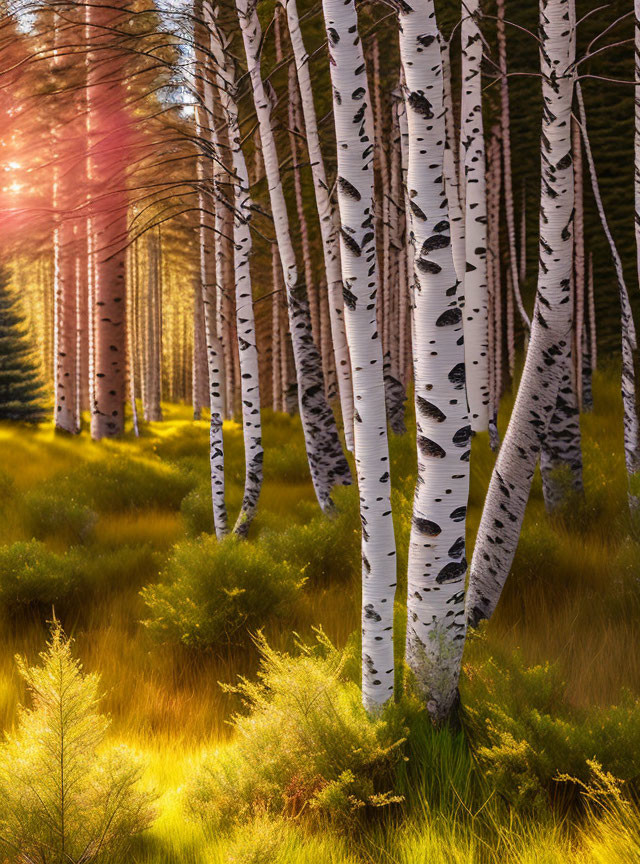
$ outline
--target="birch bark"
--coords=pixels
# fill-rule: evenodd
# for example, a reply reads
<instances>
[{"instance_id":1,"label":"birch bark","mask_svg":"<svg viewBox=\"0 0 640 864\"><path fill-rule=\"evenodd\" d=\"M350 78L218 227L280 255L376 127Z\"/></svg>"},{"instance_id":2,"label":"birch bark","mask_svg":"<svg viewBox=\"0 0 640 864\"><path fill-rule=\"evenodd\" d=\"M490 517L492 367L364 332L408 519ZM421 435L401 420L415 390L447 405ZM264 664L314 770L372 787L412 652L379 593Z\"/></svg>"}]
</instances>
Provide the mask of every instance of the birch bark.
<instances>
[{"instance_id":1,"label":"birch bark","mask_svg":"<svg viewBox=\"0 0 640 864\"><path fill-rule=\"evenodd\" d=\"M414 252L414 366L418 472L410 538L408 572L406 658L433 721L439 724L448 718L457 700L457 687L466 629L464 603L467 564L465 556L465 522L469 484L470 428L466 400L462 312L457 301L457 279L451 245L451 230L446 195L442 182L446 143L441 52L433 0L413 0L411 7L404 5L399 13L400 47L409 138L407 192L411 244Z\"/></svg>"},{"instance_id":2,"label":"birch bark","mask_svg":"<svg viewBox=\"0 0 640 864\"><path fill-rule=\"evenodd\" d=\"M237 0L236 4L256 107L272 211L286 288L291 335L297 375L299 406L311 475L317 499L323 511L330 512L333 508L330 495L334 485L351 483L350 470L341 446L334 417L325 397L320 356L311 332L308 303L305 295L304 286L300 284L295 253L292 242L286 205L280 175L277 152L271 122L271 106L261 76L260 57L262 41L262 31L258 17L256 0Z\"/></svg>"},{"instance_id":3,"label":"birch bark","mask_svg":"<svg viewBox=\"0 0 640 864\"><path fill-rule=\"evenodd\" d=\"M336 210L330 199L323 156L321 150L309 68L309 59L303 40L295 0L285 0L284 4L298 79L307 145L314 184L314 192L319 219L329 303L330 320L343 425L347 449L353 452L353 400L350 363L344 323L344 306L342 294L342 278L340 261L339 228Z\"/></svg>"},{"instance_id":4,"label":"birch bark","mask_svg":"<svg viewBox=\"0 0 640 864\"><path fill-rule=\"evenodd\" d=\"M543 103L541 158L540 261L537 298L531 332L531 338L519 389L507 431L494 468L482 515L471 565L466 605L468 621L474 625L492 614L497 604L514 556L542 440L555 409L563 362L569 350L571 326L570 296L573 240L572 233L574 198L570 124L574 83L575 39L575 12L572 0L540 0L540 49Z\"/></svg>"},{"instance_id":5,"label":"birch bark","mask_svg":"<svg viewBox=\"0 0 640 864\"><path fill-rule=\"evenodd\" d=\"M485 170L485 147L482 114L481 65L483 49L479 21L481 16L479 0L470 0L463 4L463 14L461 27L463 84L461 110L461 159L464 163L465 245L466 266L462 307L464 320L465 359L471 428L477 432L486 430L488 426L490 397L489 389L487 296L487 216Z\"/></svg>"}]
</instances>

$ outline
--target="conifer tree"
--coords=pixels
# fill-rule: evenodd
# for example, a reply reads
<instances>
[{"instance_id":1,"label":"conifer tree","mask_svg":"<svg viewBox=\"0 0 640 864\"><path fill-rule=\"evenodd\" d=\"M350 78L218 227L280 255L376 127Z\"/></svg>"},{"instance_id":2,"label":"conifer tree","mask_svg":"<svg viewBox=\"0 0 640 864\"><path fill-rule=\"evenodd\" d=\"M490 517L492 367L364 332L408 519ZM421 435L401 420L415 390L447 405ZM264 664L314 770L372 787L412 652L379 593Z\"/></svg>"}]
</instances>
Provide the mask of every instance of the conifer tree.
<instances>
[{"instance_id":1,"label":"conifer tree","mask_svg":"<svg viewBox=\"0 0 640 864\"><path fill-rule=\"evenodd\" d=\"M20 311L18 297L10 290L7 270L0 266L0 419L16 420L27 422L39 422L45 419L43 384L33 356L32 350L25 327L25 320Z\"/></svg>"}]
</instances>

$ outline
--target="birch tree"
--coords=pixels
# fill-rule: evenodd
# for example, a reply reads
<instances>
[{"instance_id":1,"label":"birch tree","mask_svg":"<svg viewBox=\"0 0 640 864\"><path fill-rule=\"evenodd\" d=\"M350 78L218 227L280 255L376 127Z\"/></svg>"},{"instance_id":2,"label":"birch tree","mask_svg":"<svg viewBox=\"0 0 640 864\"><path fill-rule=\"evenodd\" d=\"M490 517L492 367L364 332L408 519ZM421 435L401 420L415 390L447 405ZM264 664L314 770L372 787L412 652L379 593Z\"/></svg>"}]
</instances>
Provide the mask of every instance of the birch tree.
<instances>
[{"instance_id":1,"label":"birch tree","mask_svg":"<svg viewBox=\"0 0 640 864\"><path fill-rule=\"evenodd\" d=\"M289 319L298 385L298 397L308 459L315 493L322 510L329 513L332 509L331 492L334 485L351 483L350 470L341 446L334 418L325 396L320 355L312 337L308 303L303 285L300 281L280 174L276 147L271 121L271 106L262 78L260 57L262 41L262 32L257 13L256 0L236 0L236 4L253 93L259 128L272 212L287 294Z\"/></svg>"},{"instance_id":2,"label":"birch tree","mask_svg":"<svg viewBox=\"0 0 640 864\"><path fill-rule=\"evenodd\" d=\"M575 36L575 13L573 0L540 0L540 48L543 106L541 147L540 258L537 294L529 346L519 389L506 434L495 464L484 506L471 565L466 605L468 620L474 625L491 615L495 609L514 557L535 468L543 439L555 408L564 360L568 354L571 325L570 296L573 242L572 231L574 199L573 168L571 154L571 111L574 86Z\"/></svg>"},{"instance_id":3,"label":"birch tree","mask_svg":"<svg viewBox=\"0 0 640 864\"><path fill-rule=\"evenodd\" d=\"M250 267L251 235L250 226L252 202L250 197L248 172L242 148L237 106L235 96L236 80L228 38L218 25L216 12L208 24L211 30L211 48L217 71L216 81L227 127L232 156L234 201L234 259L236 298L236 323L238 335L245 462L245 485L241 510L234 528L236 535L246 536L256 512L263 479L263 457L258 358Z\"/></svg>"},{"instance_id":4,"label":"birch tree","mask_svg":"<svg viewBox=\"0 0 640 864\"><path fill-rule=\"evenodd\" d=\"M466 369L471 428L475 431L485 431L488 426L490 397L489 392L487 292L487 219L485 165L485 147L482 114L481 66L483 49L479 21L481 15L479 0L470 0L463 3L461 34L462 50L461 159L464 165L463 192L465 211L465 253L466 261L463 300Z\"/></svg>"},{"instance_id":5,"label":"birch tree","mask_svg":"<svg viewBox=\"0 0 640 864\"><path fill-rule=\"evenodd\" d=\"M353 452L353 400L350 363L344 323L344 304L342 294L342 277L340 261L339 228L336 209L331 202L319 136L309 68L309 57L304 44L295 0L284 0L284 5L297 74L306 138L322 241L323 260L327 282L331 330L346 448Z\"/></svg>"},{"instance_id":6,"label":"birch tree","mask_svg":"<svg viewBox=\"0 0 640 864\"><path fill-rule=\"evenodd\" d=\"M607 220L600 192L594 160L587 131L587 119L580 83L576 83L576 91L584 153L589 170L593 195L601 223L610 248L616 274L621 315L622 355L622 378L621 385L623 405L623 419L625 462L628 480L628 498L630 509L634 512L640 508L640 491L638 487L638 477L640 470L640 428L636 369L637 361L637 335L629 296L624 276L622 262Z\"/></svg>"},{"instance_id":7,"label":"birch tree","mask_svg":"<svg viewBox=\"0 0 640 864\"><path fill-rule=\"evenodd\" d=\"M362 527L362 688L364 705L372 712L392 698L394 689L393 611L396 581L396 551L390 499L390 467L386 420L382 347L377 325L377 298L376 251L373 196L373 118L363 52L354 0L323 0L323 11L329 49L338 168L337 188L341 227L341 257L345 312L345 325L351 360L355 411L354 438Z\"/></svg>"},{"instance_id":8,"label":"birch tree","mask_svg":"<svg viewBox=\"0 0 640 864\"><path fill-rule=\"evenodd\" d=\"M199 200L201 221L199 242L200 254L200 279L206 347L208 392L210 413L209 440L210 473L214 527L217 538L221 539L228 532L228 520L225 495L223 420L225 413L226 382L223 347L218 334L218 314L215 260L212 256L214 234L210 220L214 210L213 195L212 136L214 120L213 75L207 64L211 35L204 23L203 5L199 3L195 6L196 60L196 84L200 97L196 105L197 136L204 151L198 160L199 177L200 181Z\"/></svg>"},{"instance_id":9,"label":"birch tree","mask_svg":"<svg viewBox=\"0 0 640 864\"><path fill-rule=\"evenodd\" d=\"M406 659L434 723L447 720L457 700L457 687L466 628L464 602L467 564L465 556L465 522L469 484L470 428L466 400L462 312L457 303L457 280L452 251L449 213L442 177L446 144L441 53L433 0L416 0L399 11L401 60L404 73L404 92L409 134L407 194L414 267L414 368L418 474L413 509L408 562Z\"/></svg>"},{"instance_id":10,"label":"birch tree","mask_svg":"<svg viewBox=\"0 0 640 864\"><path fill-rule=\"evenodd\" d=\"M124 430L124 409L126 398L126 303L125 250L127 234L126 156L125 149L128 120L125 109L125 89L122 78L126 49L117 43L117 36L124 17L130 13L120 1L111 6L87 6L87 45L88 49L87 82L90 125L89 178L91 193L91 225L94 237L95 279L92 293L93 307L90 312L94 319L94 344L92 377L91 434L94 439L119 436Z\"/></svg>"}]
</instances>

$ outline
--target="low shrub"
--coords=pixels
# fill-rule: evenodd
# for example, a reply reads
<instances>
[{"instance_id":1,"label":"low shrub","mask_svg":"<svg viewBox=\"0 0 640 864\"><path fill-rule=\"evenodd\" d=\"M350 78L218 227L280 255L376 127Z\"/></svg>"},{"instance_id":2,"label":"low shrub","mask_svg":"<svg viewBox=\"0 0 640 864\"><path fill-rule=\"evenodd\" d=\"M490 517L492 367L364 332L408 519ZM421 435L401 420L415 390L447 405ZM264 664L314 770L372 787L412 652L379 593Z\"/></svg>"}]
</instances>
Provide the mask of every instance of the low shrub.
<instances>
[{"instance_id":1,"label":"low shrub","mask_svg":"<svg viewBox=\"0 0 640 864\"><path fill-rule=\"evenodd\" d=\"M191 472L182 472L175 467L157 461L143 460L117 455L103 461L88 462L66 475L53 478L47 488L55 488L59 495L73 497L100 512L114 512L149 507L172 509L177 510L186 494L193 488L196 482Z\"/></svg>"},{"instance_id":2,"label":"low shrub","mask_svg":"<svg viewBox=\"0 0 640 864\"><path fill-rule=\"evenodd\" d=\"M99 676L84 674L58 624L54 623L47 651L41 655L42 665L30 668L22 658L18 658L18 668L31 697L31 707L21 709L17 729L8 735L0 750L0 845L8 861L53 864L60 862L102 862L112 864L125 859L132 837L146 828L152 819L150 796L139 788L142 766L138 757L125 747L102 749L109 721L98 712Z\"/></svg>"},{"instance_id":3,"label":"low shrub","mask_svg":"<svg viewBox=\"0 0 640 864\"><path fill-rule=\"evenodd\" d=\"M144 546L107 549L100 547L75 547L62 554L54 552L40 541L31 540L0 547L0 607L11 613L29 607L39 608L48 613L53 605L60 614L77 607L100 591L111 592L116 585L121 588L144 584L157 570L156 556L150 547Z\"/></svg>"},{"instance_id":4,"label":"low shrub","mask_svg":"<svg viewBox=\"0 0 640 864\"><path fill-rule=\"evenodd\" d=\"M90 508L76 499L53 489L36 488L27 493L23 498L24 524L27 533L33 537L41 540L54 536L69 543L83 543L91 539L97 519L96 513Z\"/></svg>"},{"instance_id":5,"label":"low shrub","mask_svg":"<svg viewBox=\"0 0 640 864\"><path fill-rule=\"evenodd\" d=\"M357 500L354 496L342 495L339 499L339 508L332 516L317 515L304 524L292 524L278 530L265 533L260 539L274 559L288 561L314 583L348 579L360 572L361 551L360 526L357 510Z\"/></svg>"},{"instance_id":6,"label":"low shrub","mask_svg":"<svg viewBox=\"0 0 640 864\"><path fill-rule=\"evenodd\" d=\"M212 511L211 484L207 483L200 483L186 495L181 504L180 508L187 534L192 537L196 537L204 533L212 533L214 528Z\"/></svg>"},{"instance_id":7,"label":"low shrub","mask_svg":"<svg viewBox=\"0 0 640 864\"><path fill-rule=\"evenodd\" d=\"M262 626L269 616L283 612L295 597L303 582L302 575L286 562L277 562L261 544L244 542L231 535L220 542L209 536L177 544L158 583L147 587L142 592L149 611L149 618L145 623L153 633L163 639L198 648L207 648L242 639L248 630Z\"/></svg>"},{"instance_id":8,"label":"low shrub","mask_svg":"<svg viewBox=\"0 0 640 864\"><path fill-rule=\"evenodd\" d=\"M574 783L557 784L559 775L566 775L587 783L590 774L589 761L594 759L616 777L634 784L640 779L640 701L624 693L618 705L580 709L566 703L564 685L557 668L549 664L526 666L519 652L497 658L482 656L482 636L471 641L467 655L463 685L463 700L478 760L484 774L498 793L519 809L534 810L555 804L566 806L577 802L579 791Z\"/></svg>"},{"instance_id":9,"label":"low shrub","mask_svg":"<svg viewBox=\"0 0 640 864\"><path fill-rule=\"evenodd\" d=\"M25 541L0 547L0 603L5 610L16 611L20 608L37 605L49 608L70 595L79 585L79 569L75 558L54 553L38 540Z\"/></svg>"},{"instance_id":10,"label":"low shrub","mask_svg":"<svg viewBox=\"0 0 640 864\"><path fill-rule=\"evenodd\" d=\"M285 813L293 818L303 814L349 821L360 813L400 801L392 792L394 769L401 757L404 731L392 708L384 716L372 717L363 708L359 686L344 673L351 658L336 650L320 632L316 646L301 645L297 657L275 651L261 637L257 642L263 659L257 683L241 678L238 685L229 689L239 694L249 712L231 718L236 733L231 745L204 757L187 791L187 802L192 811L209 823L224 827L260 813Z\"/></svg>"}]
</instances>

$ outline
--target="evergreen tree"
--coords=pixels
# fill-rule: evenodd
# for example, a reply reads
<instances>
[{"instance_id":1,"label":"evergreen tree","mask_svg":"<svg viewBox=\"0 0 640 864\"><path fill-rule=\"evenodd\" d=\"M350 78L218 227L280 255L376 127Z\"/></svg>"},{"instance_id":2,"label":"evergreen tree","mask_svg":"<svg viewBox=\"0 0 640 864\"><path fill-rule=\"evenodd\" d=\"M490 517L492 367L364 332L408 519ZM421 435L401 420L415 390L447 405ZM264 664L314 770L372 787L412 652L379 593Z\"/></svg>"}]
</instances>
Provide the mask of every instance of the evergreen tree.
<instances>
[{"instance_id":1,"label":"evergreen tree","mask_svg":"<svg viewBox=\"0 0 640 864\"><path fill-rule=\"evenodd\" d=\"M0 266L0 419L16 420L35 423L44 420L46 415L44 403L43 386L24 324L24 317L20 311L18 298L9 287L9 279L7 269Z\"/></svg>"}]
</instances>

